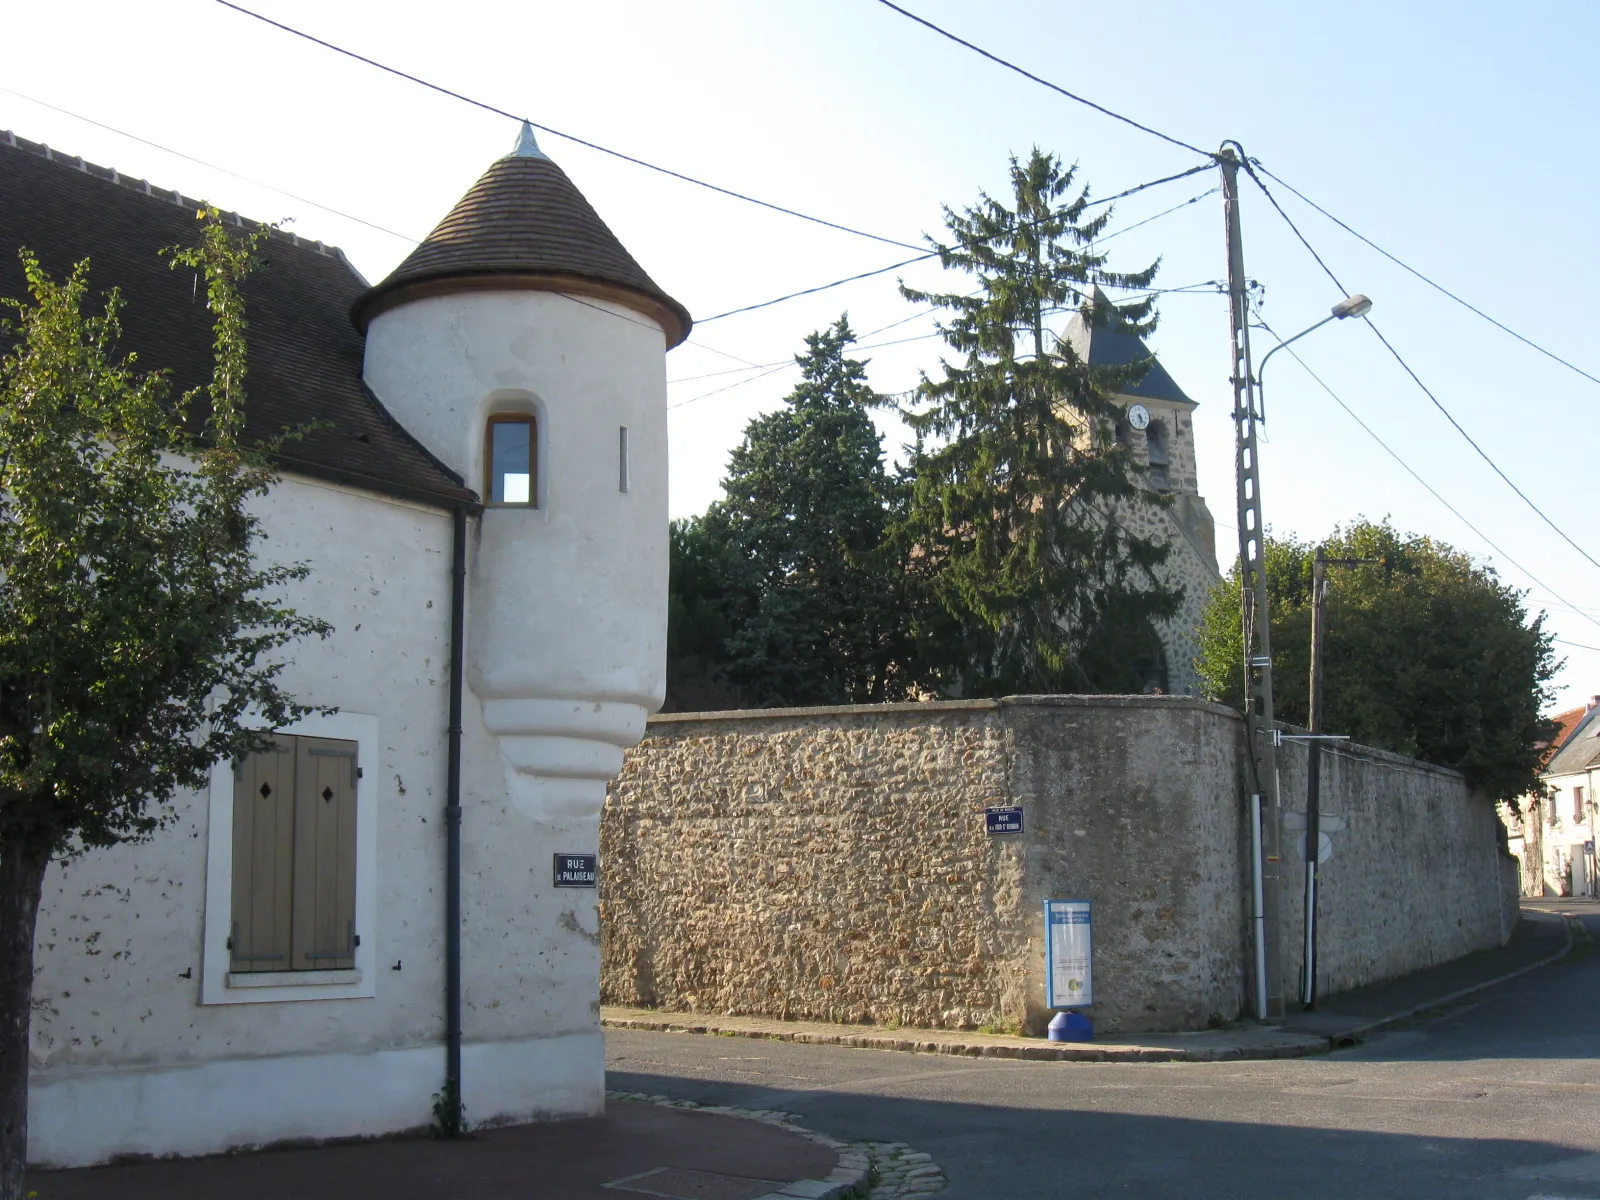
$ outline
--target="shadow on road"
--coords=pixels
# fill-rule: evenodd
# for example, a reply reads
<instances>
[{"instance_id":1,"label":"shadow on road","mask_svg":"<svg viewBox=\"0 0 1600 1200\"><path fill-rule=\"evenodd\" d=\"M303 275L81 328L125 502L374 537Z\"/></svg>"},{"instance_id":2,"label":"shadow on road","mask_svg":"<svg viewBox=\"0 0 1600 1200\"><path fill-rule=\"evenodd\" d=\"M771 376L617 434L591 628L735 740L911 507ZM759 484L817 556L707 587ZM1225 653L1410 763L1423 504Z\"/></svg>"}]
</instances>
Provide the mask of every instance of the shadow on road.
<instances>
[{"instance_id":1,"label":"shadow on road","mask_svg":"<svg viewBox=\"0 0 1600 1200\"><path fill-rule=\"evenodd\" d=\"M778 1093L771 1089L641 1073L611 1072L608 1086L719 1104L770 1106L797 1113L806 1126L842 1139L903 1142L931 1154L950 1179L944 1200L1095 1200L1133 1196L1146 1200L1345 1200L1356 1196L1366 1200L1523 1200L1549 1192L1557 1180L1568 1186L1561 1196L1600 1196L1600 1155L1551 1141L1510 1137L1432 1136L1231 1120L1225 1112L1201 1119L1075 1107L1029 1107L1026 1095L1005 1106L816 1091ZM1439 1097L1441 1111L1468 1097Z\"/></svg>"}]
</instances>

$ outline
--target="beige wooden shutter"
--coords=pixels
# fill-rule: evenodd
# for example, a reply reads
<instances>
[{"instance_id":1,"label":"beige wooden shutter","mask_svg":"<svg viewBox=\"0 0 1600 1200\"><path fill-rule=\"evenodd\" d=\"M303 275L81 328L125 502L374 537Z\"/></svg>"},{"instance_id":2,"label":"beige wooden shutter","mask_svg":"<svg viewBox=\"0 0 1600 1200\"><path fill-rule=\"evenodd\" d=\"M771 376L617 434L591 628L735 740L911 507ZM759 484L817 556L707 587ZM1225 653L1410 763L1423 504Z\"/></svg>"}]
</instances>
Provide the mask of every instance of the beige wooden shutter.
<instances>
[{"instance_id":1,"label":"beige wooden shutter","mask_svg":"<svg viewBox=\"0 0 1600 1200\"><path fill-rule=\"evenodd\" d=\"M356 798L357 744L352 741L303 737L297 739L294 866L293 970L353 969L355 935Z\"/></svg>"},{"instance_id":2,"label":"beige wooden shutter","mask_svg":"<svg viewBox=\"0 0 1600 1200\"><path fill-rule=\"evenodd\" d=\"M233 842L231 951L230 970L237 972L281 971L290 970L295 802L293 738L285 738L269 751L249 756L235 767Z\"/></svg>"}]
</instances>

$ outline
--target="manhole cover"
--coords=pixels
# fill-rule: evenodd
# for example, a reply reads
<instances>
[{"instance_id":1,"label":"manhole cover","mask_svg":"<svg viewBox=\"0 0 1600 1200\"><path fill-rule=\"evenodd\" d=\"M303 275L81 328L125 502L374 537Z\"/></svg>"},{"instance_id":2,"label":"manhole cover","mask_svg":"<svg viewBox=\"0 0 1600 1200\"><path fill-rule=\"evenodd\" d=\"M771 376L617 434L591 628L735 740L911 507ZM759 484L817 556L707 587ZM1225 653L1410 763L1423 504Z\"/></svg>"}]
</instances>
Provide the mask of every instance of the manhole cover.
<instances>
[{"instance_id":1,"label":"manhole cover","mask_svg":"<svg viewBox=\"0 0 1600 1200\"><path fill-rule=\"evenodd\" d=\"M680 1200L754 1200L786 1186L781 1182L746 1178L686 1169L662 1167L603 1184L608 1188Z\"/></svg>"}]
</instances>

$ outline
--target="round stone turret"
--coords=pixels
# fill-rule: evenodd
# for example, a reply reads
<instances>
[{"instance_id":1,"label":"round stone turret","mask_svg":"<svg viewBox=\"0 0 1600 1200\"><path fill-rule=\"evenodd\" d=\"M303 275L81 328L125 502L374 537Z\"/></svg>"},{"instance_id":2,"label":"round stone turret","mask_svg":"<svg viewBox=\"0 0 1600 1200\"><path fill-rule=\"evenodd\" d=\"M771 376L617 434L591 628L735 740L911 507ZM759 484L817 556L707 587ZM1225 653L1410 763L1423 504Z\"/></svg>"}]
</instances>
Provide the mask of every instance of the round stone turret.
<instances>
[{"instance_id":1,"label":"round stone turret","mask_svg":"<svg viewBox=\"0 0 1600 1200\"><path fill-rule=\"evenodd\" d=\"M690 315L645 274L559 167L542 155L526 126L516 152L496 162L415 252L355 305L352 318L366 331L365 379L397 419L483 498L469 563L467 682L505 771L499 793L531 816L585 824L598 816L606 785L664 697L668 551L665 351L688 335Z\"/></svg>"}]
</instances>

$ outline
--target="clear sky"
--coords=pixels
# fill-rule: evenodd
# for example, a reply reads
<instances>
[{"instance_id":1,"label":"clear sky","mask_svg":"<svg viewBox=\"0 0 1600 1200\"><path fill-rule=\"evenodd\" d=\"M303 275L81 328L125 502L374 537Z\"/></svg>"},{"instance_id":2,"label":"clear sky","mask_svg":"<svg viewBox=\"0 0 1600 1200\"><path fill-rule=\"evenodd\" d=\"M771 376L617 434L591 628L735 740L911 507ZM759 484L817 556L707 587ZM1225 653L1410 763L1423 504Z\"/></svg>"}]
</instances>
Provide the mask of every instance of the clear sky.
<instances>
[{"instance_id":1,"label":"clear sky","mask_svg":"<svg viewBox=\"0 0 1600 1200\"><path fill-rule=\"evenodd\" d=\"M1599 377L1595 113L1600 110L1600 7L1590 3L1249 3L909 0L905 6L1073 91L1206 150L1228 138L1357 230L1532 340ZM940 230L941 208L1005 189L1007 156L1039 146L1075 163L1096 196L1193 167L1198 157L1071 102L949 43L871 0L592 0L570 3L257 1L259 12L554 128L688 174L897 241ZM515 138L515 124L284 34L207 0L55 0L8 11L0 126L91 160L341 246L369 280L383 277ZM1361 514L1446 540L1490 562L1548 613L1567 664L1557 681L1562 708L1600 691L1600 640L1600 569L1560 538L1472 450L1365 327L1335 323L1299 343L1308 364L1482 535L1418 485L1284 353L1270 366L1263 495L1269 527L1312 539ZM1600 388L1460 308L1278 189L1281 202L1343 283L1374 298L1373 318L1417 373L1514 482L1589 554L1600 560L1595 434L1586 417ZM541 134L541 140L653 277L701 318L907 258L897 247L816 227ZM852 322L865 344L915 338L864 352L879 390L903 391L939 362L931 319L899 298L892 273L754 313L703 322L669 360L673 515L703 511L749 418L773 407L794 383L795 370L716 372L789 360L805 334L848 310ZM1226 558L1235 539L1225 300L1204 292L1165 298L1153 349L1195 400L1200 474ZM1264 318L1285 337L1317 321L1341 295L1257 191L1245 192L1246 271L1265 286ZM1107 245L1120 269L1162 260L1160 284L1180 288L1224 274L1220 198L1208 195ZM1115 230L1214 188L1214 172L1153 188L1116 205ZM906 269L907 282L933 284L936 268ZM1273 342L1257 333L1257 361Z\"/></svg>"}]
</instances>

